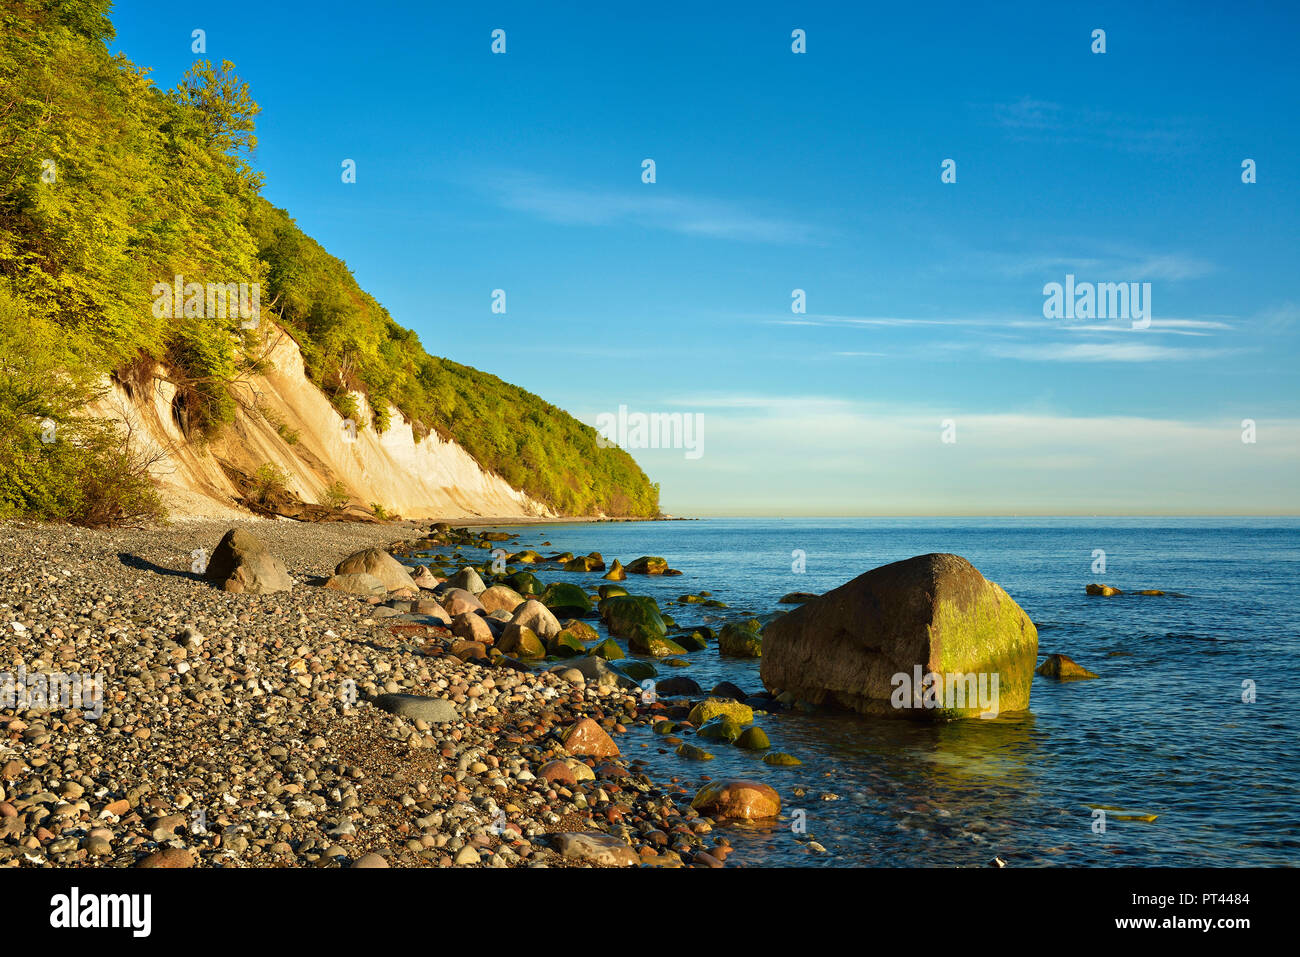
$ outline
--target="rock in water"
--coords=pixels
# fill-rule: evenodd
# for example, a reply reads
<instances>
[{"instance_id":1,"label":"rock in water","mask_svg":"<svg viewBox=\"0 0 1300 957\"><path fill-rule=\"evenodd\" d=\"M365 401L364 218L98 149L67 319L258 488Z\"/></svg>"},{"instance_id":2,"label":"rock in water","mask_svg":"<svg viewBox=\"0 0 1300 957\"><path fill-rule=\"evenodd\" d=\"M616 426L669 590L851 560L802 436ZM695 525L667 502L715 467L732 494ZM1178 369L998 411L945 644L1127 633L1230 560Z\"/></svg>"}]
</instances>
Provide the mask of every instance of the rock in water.
<instances>
[{"instance_id":1,"label":"rock in water","mask_svg":"<svg viewBox=\"0 0 1300 957\"><path fill-rule=\"evenodd\" d=\"M478 573L473 567L465 566L448 580L447 585L451 587L464 589L474 595L478 595L485 591L487 587Z\"/></svg>"},{"instance_id":2,"label":"rock in water","mask_svg":"<svg viewBox=\"0 0 1300 957\"><path fill-rule=\"evenodd\" d=\"M283 562L270 553L262 542L246 529L231 529L223 537L211 556L205 574L208 579L217 582L222 589L229 592L266 593L291 590L292 581Z\"/></svg>"},{"instance_id":3,"label":"rock in water","mask_svg":"<svg viewBox=\"0 0 1300 957\"><path fill-rule=\"evenodd\" d=\"M772 693L788 692L806 702L874 714L922 718L955 718L1026 710L1037 656L1037 630L1031 620L1001 587L986 580L966 559L950 554L927 554L874 569L771 622L763 631L762 681Z\"/></svg>"},{"instance_id":4,"label":"rock in water","mask_svg":"<svg viewBox=\"0 0 1300 957\"><path fill-rule=\"evenodd\" d=\"M608 573L601 578L612 581L621 581L626 579L626 570L616 558L610 567Z\"/></svg>"},{"instance_id":5,"label":"rock in water","mask_svg":"<svg viewBox=\"0 0 1300 957\"><path fill-rule=\"evenodd\" d=\"M1098 675L1084 668L1065 655L1053 653L1049 655L1045 661L1035 670L1036 674L1062 681L1069 680L1097 678Z\"/></svg>"},{"instance_id":6,"label":"rock in water","mask_svg":"<svg viewBox=\"0 0 1300 957\"><path fill-rule=\"evenodd\" d=\"M773 788L757 782L736 779L709 783L701 788L693 800L690 807L715 818L744 819L748 820L774 817L780 812L781 799Z\"/></svg>"},{"instance_id":7,"label":"rock in water","mask_svg":"<svg viewBox=\"0 0 1300 957\"><path fill-rule=\"evenodd\" d=\"M1116 595L1123 594L1121 590L1108 585L1092 583L1086 586L1085 590L1087 595L1092 596L1103 596L1108 597Z\"/></svg>"},{"instance_id":8,"label":"rock in water","mask_svg":"<svg viewBox=\"0 0 1300 957\"><path fill-rule=\"evenodd\" d=\"M360 573L368 574L376 578L390 591L401 589L409 589L413 593L418 593L419 587L402 565L392 555L380 548L370 548L352 554L339 563L335 569L336 575Z\"/></svg>"}]
</instances>

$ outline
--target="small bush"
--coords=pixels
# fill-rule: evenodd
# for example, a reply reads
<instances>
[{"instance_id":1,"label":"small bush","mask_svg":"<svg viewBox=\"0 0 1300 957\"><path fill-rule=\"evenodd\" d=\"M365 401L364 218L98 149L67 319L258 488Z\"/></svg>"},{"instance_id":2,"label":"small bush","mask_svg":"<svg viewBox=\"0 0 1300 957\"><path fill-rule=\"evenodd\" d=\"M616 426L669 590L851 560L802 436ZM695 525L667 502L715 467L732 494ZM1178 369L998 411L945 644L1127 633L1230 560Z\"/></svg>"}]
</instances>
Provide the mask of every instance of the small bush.
<instances>
[{"instance_id":1,"label":"small bush","mask_svg":"<svg viewBox=\"0 0 1300 957\"><path fill-rule=\"evenodd\" d=\"M340 481L336 481L325 490L320 504L335 511L340 511L347 506L350 496L346 486Z\"/></svg>"}]
</instances>

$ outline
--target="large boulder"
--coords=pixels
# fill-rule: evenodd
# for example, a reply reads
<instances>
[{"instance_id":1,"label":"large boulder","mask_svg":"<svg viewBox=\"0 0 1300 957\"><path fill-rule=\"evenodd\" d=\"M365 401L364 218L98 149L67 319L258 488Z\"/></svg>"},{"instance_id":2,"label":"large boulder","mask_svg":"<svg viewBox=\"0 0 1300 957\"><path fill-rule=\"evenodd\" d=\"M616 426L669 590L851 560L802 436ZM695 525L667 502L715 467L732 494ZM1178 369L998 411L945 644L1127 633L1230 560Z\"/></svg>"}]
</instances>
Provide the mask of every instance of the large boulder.
<instances>
[{"instance_id":1,"label":"large boulder","mask_svg":"<svg viewBox=\"0 0 1300 957\"><path fill-rule=\"evenodd\" d=\"M379 548L370 548L352 554L340 562L335 569L336 575L355 574L367 574L377 578L389 591L408 589L415 593L419 592L419 587L402 564L389 553Z\"/></svg>"},{"instance_id":2,"label":"large boulder","mask_svg":"<svg viewBox=\"0 0 1300 957\"><path fill-rule=\"evenodd\" d=\"M568 617L586 615L592 610L591 602L585 591L577 585L566 582L552 582L538 599L557 616Z\"/></svg>"},{"instance_id":3,"label":"large boulder","mask_svg":"<svg viewBox=\"0 0 1300 957\"><path fill-rule=\"evenodd\" d=\"M481 601L473 594L463 589L457 588L452 588L444 593L442 600L443 608L450 616L454 617L467 612L487 611Z\"/></svg>"},{"instance_id":4,"label":"large boulder","mask_svg":"<svg viewBox=\"0 0 1300 957\"><path fill-rule=\"evenodd\" d=\"M546 646L531 628L512 622L506 625L502 633L498 646L503 653L525 659L540 659L546 656Z\"/></svg>"},{"instance_id":5,"label":"large boulder","mask_svg":"<svg viewBox=\"0 0 1300 957\"><path fill-rule=\"evenodd\" d=\"M450 587L463 589L475 595L479 595L486 590L486 586L478 572L472 566L464 566L455 574L449 578L447 583Z\"/></svg>"},{"instance_id":6,"label":"large boulder","mask_svg":"<svg viewBox=\"0 0 1300 957\"><path fill-rule=\"evenodd\" d=\"M661 575L668 571L668 564L664 558L655 556L642 556L629 563L626 567L626 572L632 574Z\"/></svg>"},{"instance_id":7,"label":"large boulder","mask_svg":"<svg viewBox=\"0 0 1300 957\"><path fill-rule=\"evenodd\" d=\"M966 559L950 554L927 554L876 568L772 621L763 631L761 678L772 693L786 692L812 704L876 714L923 718L955 718L1027 710L1037 651L1037 630L1028 616L1001 587L986 580Z\"/></svg>"},{"instance_id":8,"label":"large boulder","mask_svg":"<svg viewBox=\"0 0 1300 957\"><path fill-rule=\"evenodd\" d=\"M236 528L228 531L219 542L208 563L205 575L225 591L240 593L267 593L291 590L293 583L283 562L272 554L260 540L246 529Z\"/></svg>"},{"instance_id":9,"label":"large boulder","mask_svg":"<svg viewBox=\"0 0 1300 957\"><path fill-rule=\"evenodd\" d=\"M513 623L529 628L540 638L545 641L555 637L563 630L557 618L546 606L536 599L529 599L516 609L512 618Z\"/></svg>"},{"instance_id":10,"label":"large boulder","mask_svg":"<svg viewBox=\"0 0 1300 957\"><path fill-rule=\"evenodd\" d=\"M486 589L477 595L479 601L488 613L499 610L512 613L520 605L525 601L524 597L507 585L495 585Z\"/></svg>"},{"instance_id":11,"label":"large boulder","mask_svg":"<svg viewBox=\"0 0 1300 957\"><path fill-rule=\"evenodd\" d=\"M739 779L712 782L701 788L692 801L691 807L704 814L717 818L752 820L774 817L780 812L781 801L777 792L769 786L758 782Z\"/></svg>"},{"instance_id":12,"label":"large boulder","mask_svg":"<svg viewBox=\"0 0 1300 957\"><path fill-rule=\"evenodd\" d=\"M637 636L647 639L654 637L663 638L667 633L667 625L661 615L656 602L652 597L623 595L606 598L599 603L599 614L614 637L630 638Z\"/></svg>"}]
</instances>

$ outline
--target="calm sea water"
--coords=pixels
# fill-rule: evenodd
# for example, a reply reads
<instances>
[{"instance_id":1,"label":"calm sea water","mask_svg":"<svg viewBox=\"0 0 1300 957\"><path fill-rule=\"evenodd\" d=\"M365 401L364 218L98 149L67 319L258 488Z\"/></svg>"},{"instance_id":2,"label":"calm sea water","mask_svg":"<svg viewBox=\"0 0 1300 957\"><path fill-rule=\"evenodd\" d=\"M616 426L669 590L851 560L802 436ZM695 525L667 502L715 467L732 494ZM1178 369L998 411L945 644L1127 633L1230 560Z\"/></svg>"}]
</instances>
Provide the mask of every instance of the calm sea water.
<instances>
[{"instance_id":1,"label":"calm sea water","mask_svg":"<svg viewBox=\"0 0 1300 957\"><path fill-rule=\"evenodd\" d=\"M765 781L782 793L785 813L775 826L724 828L742 863L820 866L983 865L997 855L1014 865L1215 866L1299 864L1300 761L1295 691L1300 680L1300 519L1062 519L716 519L682 522L521 527L518 547L603 554L607 560L661 554L684 575L671 578L628 577L629 592L655 595L683 627L778 611L777 599L789 591L824 592L873 567L930 551L959 553L1010 593L1040 629L1040 655L1066 653L1101 677L1063 684L1036 677L1028 716L936 724L835 715L775 714L758 718L776 748L800 757L801 768L769 768L758 755L710 741L714 762L682 760L650 732L636 729L623 745L626 756L645 760L657 781L676 777L690 789L709 777L744 776ZM757 662L722 659L712 647L691 655L689 669L659 668L660 675L687 673L707 689L725 678L752 693L761 690ZM1187 596L1087 598L1083 587L1094 580L1124 589L1157 588ZM730 606L720 611L665 604L679 594L708 590ZM547 570L538 577L596 584L600 577ZM1093 805L1110 808L1104 833L1094 831ZM1105 550L1106 572L1092 572L1095 549ZM1158 815L1154 823L1117 820L1122 814ZM791 570L796 548L807 555L803 574ZM1245 681L1255 682L1255 703L1242 702ZM825 847L825 854L808 849L810 839ZM802 816L806 835L791 828Z\"/></svg>"}]
</instances>

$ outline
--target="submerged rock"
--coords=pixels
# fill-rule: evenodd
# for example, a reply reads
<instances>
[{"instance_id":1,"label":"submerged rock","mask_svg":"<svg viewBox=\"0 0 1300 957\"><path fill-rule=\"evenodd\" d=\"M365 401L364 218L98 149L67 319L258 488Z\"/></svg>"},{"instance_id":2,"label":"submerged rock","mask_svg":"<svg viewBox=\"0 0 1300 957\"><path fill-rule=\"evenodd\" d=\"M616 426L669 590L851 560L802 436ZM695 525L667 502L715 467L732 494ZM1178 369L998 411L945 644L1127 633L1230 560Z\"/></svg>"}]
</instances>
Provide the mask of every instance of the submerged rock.
<instances>
[{"instance_id":1,"label":"submerged rock","mask_svg":"<svg viewBox=\"0 0 1300 957\"><path fill-rule=\"evenodd\" d=\"M793 592L785 595L779 599L778 604L802 604L815 599L820 596L814 593L798 592Z\"/></svg>"},{"instance_id":2,"label":"submerged rock","mask_svg":"<svg viewBox=\"0 0 1300 957\"><path fill-rule=\"evenodd\" d=\"M1123 594L1121 590L1108 585L1092 583L1087 585L1085 590L1087 595L1092 596L1106 596L1106 597Z\"/></svg>"},{"instance_id":3,"label":"submerged rock","mask_svg":"<svg viewBox=\"0 0 1300 957\"><path fill-rule=\"evenodd\" d=\"M655 556L642 556L630 562L626 568L627 574L664 575L668 570L668 564L664 558Z\"/></svg>"},{"instance_id":4,"label":"submerged rock","mask_svg":"<svg viewBox=\"0 0 1300 957\"><path fill-rule=\"evenodd\" d=\"M802 764L802 761L792 755L782 752L771 752L763 757L763 763L770 766L785 767L798 766Z\"/></svg>"},{"instance_id":5,"label":"submerged rock","mask_svg":"<svg viewBox=\"0 0 1300 957\"><path fill-rule=\"evenodd\" d=\"M763 638L760 632L760 622L756 619L749 619L741 622L730 622L724 625L718 637L718 647L721 655L733 657L760 658L763 652Z\"/></svg>"},{"instance_id":6,"label":"submerged rock","mask_svg":"<svg viewBox=\"0 0 1300 957\"><path fill-rule=\"evenodd\" d=\"M739 779L711 782L701 788L692 801L691 808L714 817L749 820L773 817L780 813L781 801L779 796L773 788L757 782Z\"/></svg>"},{"instance_id":7,"label":"submerged rock","mask_svg":"<svg viewBox=\"0 0 1300 957\"><path fill-rule=\"evenodd\" d=\"M1030 618L1001 587L986 580L967 560L952 554L928 554L876 568L770 622L763 632L762 682L775 696L785 691L801 701L873 714L922 718L974 717L982 713L1022 711L1028 707L1037 650L1037 630ZM938 699L921 692L927 682L932 690L938 678Z\"/></svg>"},{"instance_id":8,"label":"submerged rock","mask_svg":"<svg viewBox=\"0 0 1300 957\"><path fill-rule=\"evenodd\" d=\"M1053 653L1049 655L1043 663L1039 665L1035 672L1039 675L1058 680L1068 680L1097 678L1098 675L1084 668L1065 655Z\"/></svg>"}]
</instances>

